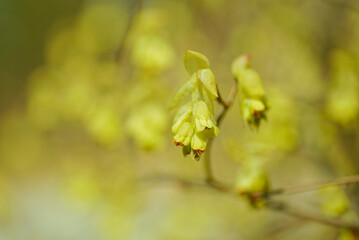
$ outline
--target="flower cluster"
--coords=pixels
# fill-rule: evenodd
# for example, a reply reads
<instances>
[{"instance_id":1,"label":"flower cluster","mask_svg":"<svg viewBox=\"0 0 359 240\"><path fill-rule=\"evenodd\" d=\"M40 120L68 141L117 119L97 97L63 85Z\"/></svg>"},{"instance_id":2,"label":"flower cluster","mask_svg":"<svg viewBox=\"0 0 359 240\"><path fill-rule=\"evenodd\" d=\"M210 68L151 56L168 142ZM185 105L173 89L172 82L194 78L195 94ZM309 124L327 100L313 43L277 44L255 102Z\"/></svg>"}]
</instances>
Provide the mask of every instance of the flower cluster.
<instances>
[{"instance_id":1,"label":"flower cluster","mask_svg":"<svg viewBox=\"0 0 359 240\"><path fill-rule=\"evenodd\" d=\"M269 107L268 106L267 100L265 95L265 91L262 85L260 77L257 72L250 68L249 64L250 56L248 55L244 55L235 59L232 65L232 72L235 77L239 82L238 87L239 87L238 91L240 92L240 106L243 119L250 125L254 125L257 129L259 127L261 119L266 119L266 114Z\"/></svg>"},{"instance_id":2,"label":"flower cluster","mask_svg":"<svg viewBox=\"0 0 359 240\"><path fill-rule=\"evenodd\" d=\"M170 108L174 108L179 107L174 119L172 129L174 143L178 146L182 146L183 153L185 156L190 154L193 159L199 160L200 156L204 153L207 144L207 140L218 135L219 131L217 124L214 118L213 101L218 97L216 85L214 76L212 72L209 68L209 61L205 56L197 52L191 51L185 51L184 62L186 69L190 76L190 79L178 90L173 99ZM188 103L183 103L189 95L191 99Z\"/></svg>"}]
</instances>

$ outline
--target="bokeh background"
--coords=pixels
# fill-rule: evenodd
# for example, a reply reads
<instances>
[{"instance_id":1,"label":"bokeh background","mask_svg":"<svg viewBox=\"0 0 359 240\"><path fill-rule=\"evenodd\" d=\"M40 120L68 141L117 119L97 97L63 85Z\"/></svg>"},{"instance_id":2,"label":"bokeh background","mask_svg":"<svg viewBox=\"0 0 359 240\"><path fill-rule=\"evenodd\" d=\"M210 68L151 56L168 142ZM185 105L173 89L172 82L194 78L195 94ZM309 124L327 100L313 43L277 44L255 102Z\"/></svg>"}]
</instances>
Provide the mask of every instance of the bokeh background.
<instances>
[{"instance_id":1,"label":"bokeh background","mask_svg":"<svg viewBox=\"0 0 359 240\"><path fill-rule=\"evenodd\" d=\"M253 209L243 200L207 189L191 188L165 180L154 180L159 175L199 180L204 178L202 163L183 157L180 149L173 145L170 129L174 113L168 110L170 99L178 88L189 78L183 66L183 52L188 49L199 51L208 57L222 95L227 95L233 83L230 67L232 60L239 55L247 53L252 55L252 66L262 77L271 107L267 121L255 132L242 121L237 100L228 114L214 143L213 164L216 177L228 183L235 183L243 159L250 159L265 169L274 188L356 174L359 170L359 82L358 77L359 55L359 2L354 0L129 0L32 0L0 0L0 240L128 239L133 240L267 239L337 239L340 230L264 210ZM296 205L304 206L311 211L326 214L323 207L336 197L321 190L282 198ZM355 206L359 201L359 191L353 186L348 193ZM216 113L221 109L216 104Z\"/></svg>"}]
</instances>

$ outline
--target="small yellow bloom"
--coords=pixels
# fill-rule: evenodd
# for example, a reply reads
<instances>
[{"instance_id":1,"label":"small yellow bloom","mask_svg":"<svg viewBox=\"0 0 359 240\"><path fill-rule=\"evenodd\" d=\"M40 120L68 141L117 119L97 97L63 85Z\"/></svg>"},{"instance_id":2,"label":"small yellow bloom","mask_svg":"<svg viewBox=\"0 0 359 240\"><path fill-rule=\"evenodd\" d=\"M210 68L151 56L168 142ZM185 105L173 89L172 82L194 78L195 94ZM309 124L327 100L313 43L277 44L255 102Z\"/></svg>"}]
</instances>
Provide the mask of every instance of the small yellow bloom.
<instances>
[{"instance_id":1,"label":"small yellow bloom","mask_svg":"<svg viewBox=\"0 0 359 240\"><path fill-rule=\"evenodd\" d=\"M232 72L234 76L239 82L238 86L240 94L240 106L243 119L249 124L259 128L260 122L262 119L266 119L266 113L268 110L268 105L264 88L263 88L261 79L257 72L249 67L249 62L250 58L249 55L244 55L235 59L232 65Z\"/></svg>"},{"instance_id":2,"label":"small yellow bloom","mask_svg":"<svg viewBox=\"0 0 359 240\"><path fill-rule=\"evenodd\" d=\"M181 106L178 110L173 122L172 131L174 135L174 143L178 146L182 146L182 151L185 156L191 154L191 158L198 160L205 150L208 139L218 135L219 131L216 121L214 119L213 100L218 97L216 84L214 76L212 72L209 68L209 61L205 56L197 52L191 51L186 51L185 53L184 62L186 69L190 76L190 79L178 90L173 99L170 108L175 108L187 99L187 97L191 96L191 101Z\"/></svg>"}]
</instances>

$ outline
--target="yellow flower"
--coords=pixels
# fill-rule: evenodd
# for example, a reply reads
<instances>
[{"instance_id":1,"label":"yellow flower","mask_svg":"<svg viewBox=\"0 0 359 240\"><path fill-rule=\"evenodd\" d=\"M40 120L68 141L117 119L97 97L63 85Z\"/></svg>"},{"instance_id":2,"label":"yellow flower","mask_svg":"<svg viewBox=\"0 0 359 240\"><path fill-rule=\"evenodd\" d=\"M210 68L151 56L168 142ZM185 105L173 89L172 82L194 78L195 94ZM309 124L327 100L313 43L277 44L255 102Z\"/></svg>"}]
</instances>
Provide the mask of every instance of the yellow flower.
<instances>
[{"instance_id":1,"label":"yellow flower","mask_svg":"<svg viewBox=\"0 0 359 240\"><path fill-rule=\"evenodd\" d=\"M257 72L249 67L249 62L250 58L249 55L244 55L235 59L232 65L232 72L234 76L239 82L238 86L238 90L240 94L240 106L243 119L250 125L254 125L255 127L259 127L261 119L266 119L266 114L269 108L266 97L265 91L262 85L261 79Z\"/></svg>"},{"instance_id":2,"label":"yellow flower","mask_svg":"<svg viewBox=\"0 0 359 240\"><path fill-rule=\"evenodd\" d=\"M174 142L176 146L182 146L182 151L185 156L191 154L191 158L198 160L205 150L208 139L218 135L219 131L216 121L214 119L213 100L218 97L216 85L214 76L212 72L209 68L209 61L205 56L197 52L191 51L186 51L185 54L184 61L186 69L190 76L190 78L177 92L173 98L171 103L170 108L175 108L182 104L190 95L191 101L186 103L179 108L173 122L172 128L172 132L174 135Z\"/></svg>"}]
</instances>

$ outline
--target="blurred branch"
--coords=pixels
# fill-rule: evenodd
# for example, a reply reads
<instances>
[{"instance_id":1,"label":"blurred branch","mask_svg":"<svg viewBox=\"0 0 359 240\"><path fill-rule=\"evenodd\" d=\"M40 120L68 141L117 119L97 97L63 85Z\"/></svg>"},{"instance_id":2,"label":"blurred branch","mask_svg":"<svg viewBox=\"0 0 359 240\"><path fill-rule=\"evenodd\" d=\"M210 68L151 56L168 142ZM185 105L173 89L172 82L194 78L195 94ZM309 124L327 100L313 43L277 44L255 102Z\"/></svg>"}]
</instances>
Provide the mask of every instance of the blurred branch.
<instances>
[{"instance_id":1,"label":"blurred branch","mask_svg":"<svg viewBox=\"0 0 359 240\"><path fill-rule=\"evenodd\" d=\"M224 100L218 89L219 89L217 84L217 90L218 96L217 100L223 107L223 108L221 112L217 118L217 125L219 128L222 121L222 120L226 114L233 102L237 93L237 81L235 80L228 97L226 102L225 100ZM205 154L204 163L205 173L206 177L206 181L211 184L217 185L221 185L221 184L214 180L213 172L211 166L211 151L213 143L214 138L212 138L208 140L207 146L207 150Z\"/></svg>"},{"instance_id":2,"label":"blurred branch","mask_svg":"<svg viewBox=\"0 0 359 240\"><path fill-rule=\"evenodd\" d=\"M345 193L348 199L349 203L349 210L351 210L354 214L355 212L355 216L358 222L359 219L359 211L358 207L355 203L355 200L354 200L352 195L349 190L349 184L346 184L342 186Z\"/></svg>"},{"instance_id":3,"label":"blurred branch","mask_svg":"<svg viewBox=\"0 0 359 240\"><path fill-rule=\"evenodd\" d=\"M222 111L218 117L217 118L217 123L218 127L220 126L221 122L228 110L232 104L236 96L237 92L237 81L238 80L234 79L234 83L232 87L228 96L227 101L224 101L218 89L218 85L217 88L218 96L217 100L223 107Z\"/></svg>"},{"instance_id":4,"label":"blurred branch","mask_svg":"<svg viewBox=\"0 0 359 240\"><path fill-rule=\"evenodd\" d=\"M341 228L345 228L350 230L359 231L359 225L355 223L352 223L344 221L338 219L328 218L323 216L306 213L305 211L301 210L296 210L291 208L283 202L268 200L266 204L267 207L272 210L284 213L284 214L292 216L298 218L314 222L316 222L335 227Z\"/></svg>"},{"instance_id":5,"label":"blurred branch","mask_svg":"<svg viewBox=\"0 0 359 240\"><path fill-rule=\"evenodd\" d=\"M353 11L357 13L359 13L359 7L357 6L352 4L351 2L343 0L338 1L336 0L321 0L319 1L326 4L333 5L335 7L345 8L349 10Z\"/></svg>"},{"instance_id":6,"label":"blurred branch","mask_svg":"<svg viewBox=\"0 0 359 240\"><path fill-rule=\"evenodd\" d=\"M196 187L213 189L214 190L223 192L232 193L232 191L231 187L227 186L224 184L216 182L212 182L210 183L201 181L197 181L175 176L167 175L157 175L153 176L150 176L143 179L146 184L154 182L154 183L163 182L175 184L178 184L184 187Z\"/></svg>"},{"instance_id":7,"label":"blurred branch","mask_svg":"<svg viewBox=\"0 0 359 240\"><path fill-rule=\"evenodd\" d=\"M173 176L169 175L157 175L153 176L146 177L142 180L147 184L153 183L164 182L173 183L182 185L186 187L200 187L213 188L210 184L200 181L195 181L187 179L180 177Z\"/></svg>"},{"instance_id":8,"label":"blurred branch","mask_svg":"<svg viewBox=\"0 0 359 240\"><path fill-rule=\"evenodd\" d=\"M128 37L131 29L134 23L135 16L141 11L143 4L143 0L137 0L135 4L134 9L128 21L128 23L126 29L117 49L115 52L115 61L119 63L123 54L124 48Z\"/></svg>"},{"instance_id":9,"label":"blurred branch","mask_svg":"<svg viewBox=\"0 0 359 240\"><path fill-rule=\"evenodd\" d=\"M303 184L286 187L272 190L265 193L259 193L253 194L253 197L266 197L276 195L281 195L292 194L311 191L328 186L335 185L342 185L359 182L359 175L356 175L348 177L340 178L332 180L324 181L314 182Z\"/></svg>"},{"instance_id":10,"label":"blurred branch","mask_svg":"<svg viewBox=\"0 0 359 240\"><path fill-rule=\"evenodd\" d=\"M301 210L297 210L290 207L285 203L275 200L270 199L269 195L263 196L253 199L257 201L260 199L265 199L266 201L265 207L271 210L278 212L300 219L306 220L323 224L339 228L344 228L358 232L359 232L359 224L355 223L348 222L311 213L308 213L302 209ZM179 184L184 187L198 187L212 189L228 194L238 197L239 195L234 191L232 187L226 185L216 181L211 182L207 182L195 181L178 177L166 175L162 175L160 176L156 176L145 178L146 183L155 181L156 182L167 182L177 184Z\"/></svg>"}]
</instances>

